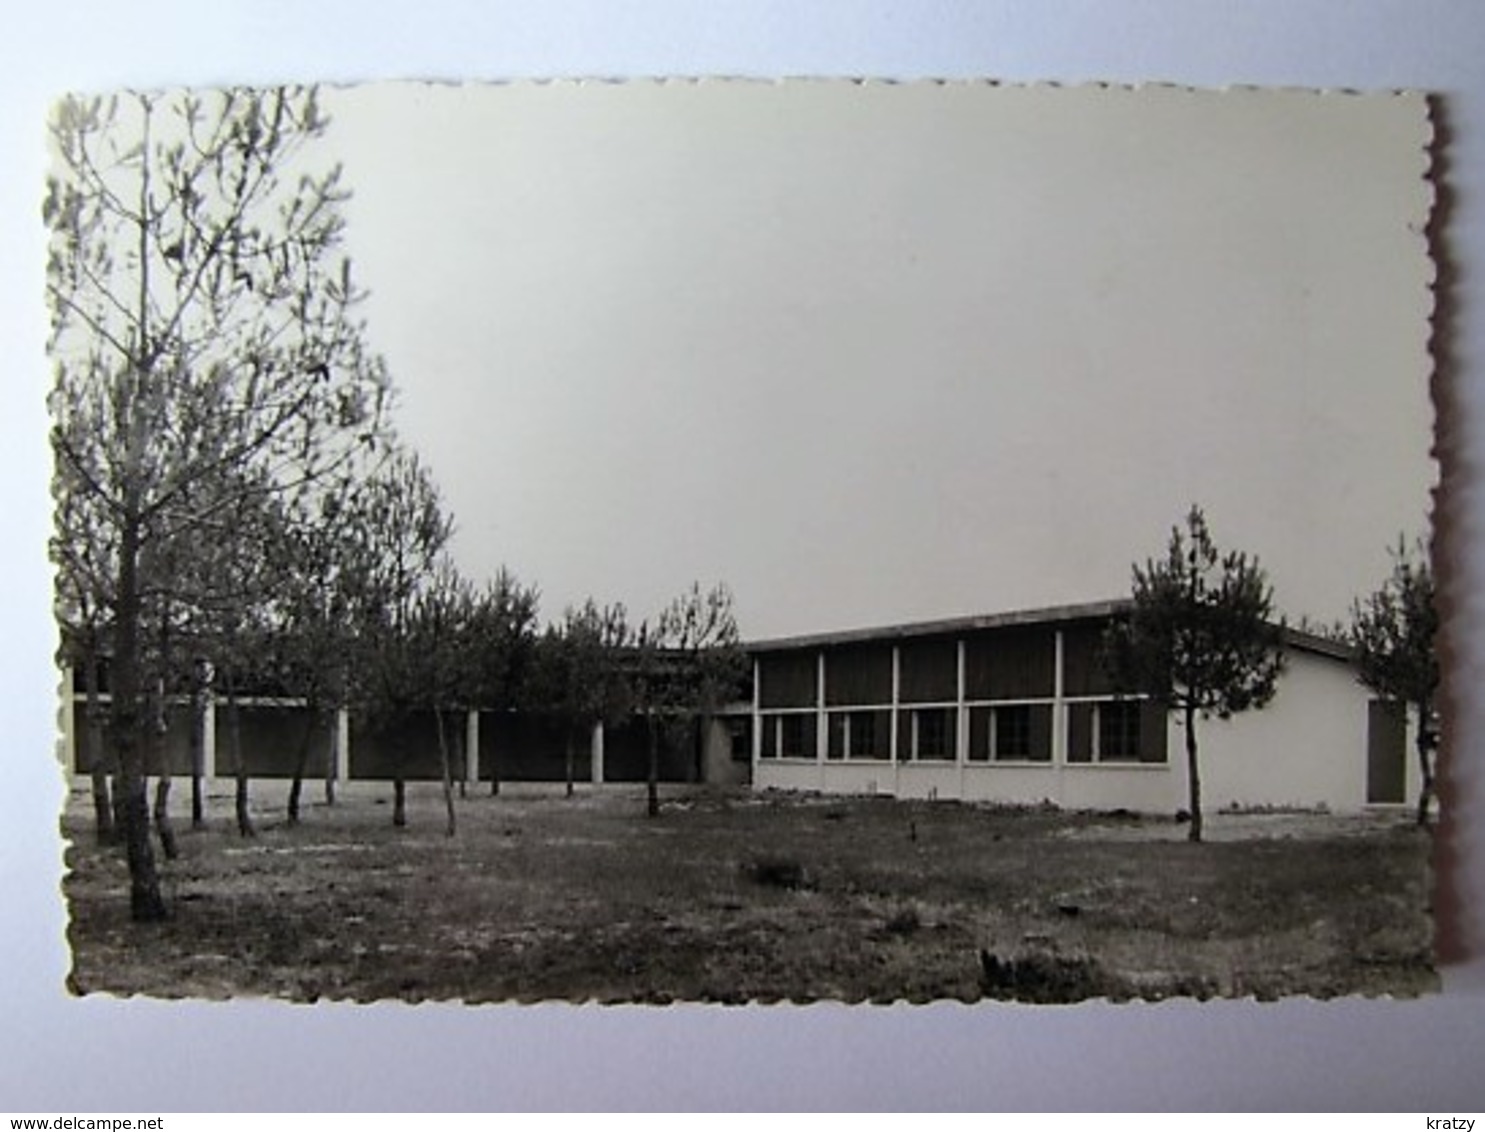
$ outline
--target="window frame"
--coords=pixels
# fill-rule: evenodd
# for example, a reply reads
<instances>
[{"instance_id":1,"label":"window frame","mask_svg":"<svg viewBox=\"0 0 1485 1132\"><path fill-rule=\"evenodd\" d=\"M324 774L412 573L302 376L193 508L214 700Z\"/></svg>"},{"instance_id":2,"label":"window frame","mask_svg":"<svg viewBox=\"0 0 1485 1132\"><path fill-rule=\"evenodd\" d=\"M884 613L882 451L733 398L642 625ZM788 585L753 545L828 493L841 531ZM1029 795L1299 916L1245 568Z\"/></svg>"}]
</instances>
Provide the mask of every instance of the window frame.
<instances>
[{"instance_id":1,"label":"window frame","mask_svg":"<svg viewBox=\"0 0 1485 1132\"><path fill-rule=\"evenodd\" d=\"M759 760L772 763L780 761L815 762L818 757L818 739L815 726L817 715L816 709L788 709L759 712L759 736L758 740ZM790 720L799 720L799 737L805 740L800 745L800 750L791 750L786 741L786 723ZM799 753L813 746L816 750L811 753Z\"/></svg>"},{"instance_id":2,"label":"window frame","mask_svg":"<svg viewBox=\"0 0 1485 1132\"><path fill-rule=\"evenodd\" d=\"M909 761L933 764L956 763L958 758L957 745L957 728L954 722L957 712L957 705L947 704L913 705L910 709L909 744ZM943 748L943 754L924 754L923 723L930 716L940 725Z\"/></svg>"},{"instance_id":3,"label":"window frame","mask_svg":"<svg viewBox=\"0 0 1485 1132\"><path fill-rule=\"evenodd\" d=\"M1143 745L1142 700L1131 698L1102 699L1095 704L1091 738L1093 762L1119 765L1143 765L1142 750ZM1124 724L1119 727L1117 736L1121 741L1117 753L1110 754L1106 749L1106 740L1112 725L1107 722L1112 709L1116 709ZM1166 765L1151 763L1145 765Z\"/></svg>"},{"instance_id":4,"label":"window frame","mask_svg":"<svg viewBox=\"0 0 1485 1132\"><path fill-rule=\"evenodd\" d=\"M1034 762L1032 751L1032 705L1027 703L990 704L989 762L993 763L1000 762ZM1007 750L1004 745L1006 738L1011 732L1020 741L1014 750ZM1016 728L1007 728L1002 725L1013 717L1018 721Z\"/></svg>"}]
</instances>

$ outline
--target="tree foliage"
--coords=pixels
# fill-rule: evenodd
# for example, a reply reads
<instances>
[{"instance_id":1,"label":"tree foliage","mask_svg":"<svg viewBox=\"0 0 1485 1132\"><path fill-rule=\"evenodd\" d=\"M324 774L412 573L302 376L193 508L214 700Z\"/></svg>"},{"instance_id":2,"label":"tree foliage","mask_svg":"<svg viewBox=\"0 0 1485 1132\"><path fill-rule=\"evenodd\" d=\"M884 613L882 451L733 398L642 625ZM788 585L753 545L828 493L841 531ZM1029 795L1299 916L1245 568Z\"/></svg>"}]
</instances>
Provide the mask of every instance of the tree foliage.
<instances>
[{"instance_id":1,"label":"tree foliage","mask_svg":"<svg viewBox=\"0 0 1485 1132\"><path fill-rule=\"evenodd\" d=\"M1110 626L1104 652L1117 687L1146 695L1182 716L1187 750L1192 841L1202 839L1202 820L1196 727L1198 718L1227 718L1245 710L1261 708L1271 700L1284 665L1282 620L1275 622L1271 587L1257 559L1238 551L1221 552L1215 545L1203 512L1193 505L1183 527L1173 527L1165 556L1133 567L1132 609Z\"/></svg>"},{"instance_id":2,"label":"tree foliage","mask_svg":"<svg viewBox=\"0 0 1485 1132\"><path fill-rule=\"evenodd\" d=\"M628 688L624 666L624 651L630 636L626 610L621 603L600 608L590 597L581 607L567 607L561 621L549 626L539 641L531 699L532 705L560 716L565 724L565 774L567 795L574 793L575 747L579 732L600 722L613 722L622 717L628 706Z\"/></svg>"},{"instance_id":3,"label":"tree foliage","mask_svg":"<svg viewBox=\"0 0 1485 1132\"><path fill-rule=\"evenodd\" d=\"M143 699L147 642L167 639L162 618L187 615L199 596L181 587L183 579L211 576L191 561L244 513L311 491L379 436L389 385L382 361L368 350L355 308L361 296L341 249L346 195L338 167L316 167L312 150L327 126L312 88L281 88L168 95L143 93L62 100L50 122L54 162L41 212L51 234L47 279L55 382L50 400L58 517L59 617L84 616L83 590L106 612L112 670L110 729L118 764L134 916L154 920L166 914L149 846L144 784L148 718ZM249 573L265 545L243 538L235 542Z\"/></svg>"},{"instance_id":4,"label":"tree foliage","mask_svg":"<svg viewBox=\"0 0 1485 1132\"><path fill-rule=\"evenodd\" d=\"M1402 538L1393 552L1393 572L1377 591L1353 603L1351 639L1357 653L1360 682L1380 696L1412 708L1416 716L1415 742L1421 775L1417 822L1426 825L1434 789L1433 756L1437 742L1434 706L1441 678L1436 646L1439 624L1433 575L1425 547L1420 542L1411 553Z\"/></svg>"},{"instance_id":5,"label":"tree foliage","mask_svg":"<svg viewBox=\"0 0 1485 1132\"><path fill-rule=\"evenodd\" d=\"M658 791L659 749L661 734L667 731L674 740L689 734L697 719L707 720L736 690L746 671L746 655L741 647L730 588L720 583L705 592L694 582L690 589L672 601L653 622L643 622L632 637L629 692L634 709L646 719L649 736L649 755L647 781L647 812L652 816L659 814Z\"/></svg>"},{"instance_id":6,"label":"tree foliage","mask_svg":"<svg viewBox=\"0 0 1485 1132\"><path fill-rule=\"evenodd\" d=\"M449 642L437 641L431 653L427 623L456 600L450 568L443 556L454 527L427 468L414 453L398 451L365 484L359 501L364 513L353 531L359 542L347 551L355 565L348 595L353 625L350 651L352 696L369 730L392 734L416 711L434 706L444 694L438 683L449 664L444 654ZM394 783L396 795L393 819L398 826L406 824L404 766L411 753L397 750Z\"/></svg>"}]
</instances>

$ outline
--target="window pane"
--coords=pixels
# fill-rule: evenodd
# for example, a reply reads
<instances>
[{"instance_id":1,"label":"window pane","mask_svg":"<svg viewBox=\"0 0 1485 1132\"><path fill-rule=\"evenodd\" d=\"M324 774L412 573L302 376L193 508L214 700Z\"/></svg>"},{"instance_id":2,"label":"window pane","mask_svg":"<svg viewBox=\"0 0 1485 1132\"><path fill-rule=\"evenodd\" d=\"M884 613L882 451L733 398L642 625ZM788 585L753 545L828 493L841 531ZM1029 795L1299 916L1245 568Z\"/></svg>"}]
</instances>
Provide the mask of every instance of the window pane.
<instances>
[{"instance_id":1,"label":"window pane","mask_svg":"<svg viewBox=\"0 0 1485 1132\"><path fill-rule=\"evenodd\" d=\"M815 652L803 651L762 656L759 660L759 692L760 706L764 708L802 707L813 706L817 701L818 662Z\"/></svg>"},{"instance_id":2,"label":"window pane","mask_svg":"<svg viewBox=\"0 0 1485 1132\"><path fill-rule=\"evenodd\" d=\"M1100 761L1140 761L1140 703L1136 701L1109 701L1098 705L1098 748Z\"/></svg>"},{"instance_id":3,"label":"window pane","mask_svg":"<svg viewBox=\"0 0 1485 1132\"><path fill-rule=\"evenodd\" d=\"M832 650L826 653L826 705L860 705L890 702L892 694L892 649L889 645L846 647Z\"/></svg>"},{"instance_id":4,"label":"window pane","mask_svg":"<svg viewBox=\"0 0 1485 1132\"><path fill-rule=\"evenodd\" d=\"M990 723L992 709L984 707L969 708L969 736L967 758L971 761L988 761L991 755L990 746Z\"/></svg>"},{"instance_id":5,"label":"window pane","mask_svg":"<svg viewBox=\"0 0 1485 1132\"><path fill-rule=\"evenodd\" d=\"M817 749L815 718L814 714L789 714L782 716L781 756L787 758L815 758Z\"/></svg>"},{"instance_id":6,"label":"window pane","mask_svg":"<svg viewBox=\"0 0 1485 1132\"><path fill-rule=\"evenodd\" d=\"M1092 741L1091 718L1093 711L1093 705L1088 703L1074 703L1068 705L1067 713L1068 739L1067 760L1071 763L1086 763L1092 760Z\"/></svg>"},{"instance_id":7,"label":"window pane","mask_svg":"<svg viewBox=\"0 0 1485 1132\"><path fill-rule=\"evenodd\" d=\"M760 758L776 758L778 754L778 716L765 715L760 718L761 736L761 743Z\"/></svg>"},{"instance_id":8,"label":"window pane","mask_svg":"<svg viewBox=\"0 0 1485 1132\"><path fill-rule=\"evenodd\" d=\"M1002 760L1027 760L1031 753L1031 732L1030 709L1028 705L1009 705L995 708L994 720L995 758Z\"/></svg>"},{"instance_id":9,"label":"window pane","mask_svg":"<svg viewBox=\"0 0 1485 1132\"><path fill-rule=\"evenodd\" d=\"M906 641L899 649L899 697L902 702L948 701L958 698L958 649L955 640Z\"/></svg>"},{"instance_id":10,"label":"window pane","mask_svg":"<svg viewBox=\"0 0 1485 1132\"><path fill-rule=\"evenodd\" d=\"M1113 689L1103 658L1104 622L1070 625L1063 630L1064 694L1072 696L1111 694Z\"/></svg>"},{"instance_id":11,"label":"window pane","mask_svg":"<svg viewBox=\"0 0 1485 1132\"><path fill-rule=\"evenodd\" d=\"M879 758L888 756L886 723L889 712L852 712L849 717L849 753L851 758Z\"/></svg>"},{"instance_id":12,"label":"window pane","mask_svg":"<svg viewBox=\"0 0 1485 1132\"><path fill-rule=\"evenodd\" d=\"M842 759L846 757L846 744L847 716L843 713L831 713L828 718L827 749L827 758L832 759Z\"/></svg>"},{"instance_id":13,"label":"window pane","mask_svg":"<svg viewBox=\"0 0 1485 1132\"><path fill-rule=\"evenodd\" d=\"M1051 696L1054 690L1055 648L1055 629L1047 627L992 630L971 636L966 640L965 661L966 697L972 699L1001 699Z\"/></svg>"},{"instance_id":14,"label":"window pane","mask_svg":"<svg viewBox=\"0 0 1485 1132\"><path fill-rule=\"evenodd\" d=\"M1048 703L1028 706L1030 726L1030 749L1027 758L1032 761L1050 762L1052 757L1052 726L1053 708Z\"/></svg>"},{"instance_id":15,"label":"window pane","mask_svg":"<svg viewBox=\"0 0 1485 1132\"><path fill-rule=\"evenodd\" d=\"M917 723L916 758L924 760L951 760L955 757L954 746L954 729L952 723L952 709L923 709L914 713Z\"/></svg>"}]
</instances>

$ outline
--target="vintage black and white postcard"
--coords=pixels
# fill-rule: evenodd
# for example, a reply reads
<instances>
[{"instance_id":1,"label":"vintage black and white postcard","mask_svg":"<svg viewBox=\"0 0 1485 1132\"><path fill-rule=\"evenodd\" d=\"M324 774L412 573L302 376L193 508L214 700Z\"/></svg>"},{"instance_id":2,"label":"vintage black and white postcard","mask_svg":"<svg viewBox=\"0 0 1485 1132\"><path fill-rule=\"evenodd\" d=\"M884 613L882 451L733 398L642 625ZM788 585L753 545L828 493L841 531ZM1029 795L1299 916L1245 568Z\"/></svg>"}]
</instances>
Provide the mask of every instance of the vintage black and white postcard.
<instances>
[{"instance_id":1,"label":"vintage black and white postcard","mask_svg":"<svg viewBox=\"0 0 1485 1132\"><path fill-rule=\"evenodd\" d=\"M1432 561L1431 108L1421 93L720 80L206 89L72 95L54 105L46 198L61 712L72 990L81 994L353 1000L703 1002L1155 999L1419 994L1435 988L1430 865L1440 727Z\"/></svg>"}]
</instances>

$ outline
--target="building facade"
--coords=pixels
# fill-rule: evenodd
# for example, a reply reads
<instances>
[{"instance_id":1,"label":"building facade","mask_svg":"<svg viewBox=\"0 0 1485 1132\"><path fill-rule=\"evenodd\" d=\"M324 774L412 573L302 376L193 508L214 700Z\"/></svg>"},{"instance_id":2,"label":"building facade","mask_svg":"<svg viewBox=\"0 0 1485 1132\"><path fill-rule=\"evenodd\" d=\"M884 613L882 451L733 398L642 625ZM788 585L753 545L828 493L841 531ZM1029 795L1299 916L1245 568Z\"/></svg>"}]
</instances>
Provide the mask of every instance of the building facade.
<instances>
[{"instance_id":1,"label":"building facade","mask_svg":"<svg viewBox=\"0 0 1485 1132\"><path fill-rule=\"evenodd\" d=\"M1101 659L1103 632L1128 602L1108 602L758 642L753 645L753 784L761 788L864 794L1168 813L1184 808L1188 799L1184 728L1175 714L1144 698L1118 696ZM1417 791L1417 771L1408 757L1411 727L1399 708L1376 701L1359 682L1349 650L1334 642L1291 631L1286 637L1286 667L1273 700L1262 710L1198 722L1199 758L1205 807L1324 807L1340 813L1403 803Z\"/></svg>"},{"instance_id":2,"label":"building facade","mask_svg":"<svg viewBox=\"0 0 1485 1132\"><path fill-rule=\"evenodd\" d=\"M1171 813L1188 805L1185 735L1179 717L1145 698L1118 696L1101 660L1106 627L1129 603L1116 601L755 642L747 646L752 664L751 697L694 726L688 739L669 737L661 754L661 781L820 792ZM1419 777L1411 741L1415 725L1398 706L1377 700L1358 681L1350 650L1332 641L1290 631L1276 696L1264 709L1197 723L1205 807L1324 807L1339 813L1406 803L1417 796ZM194 715L187 700L171 704L151 772L230 779L239 758L252 778L289 778L303 757L306 776L339 780L437 779L441 772L435 717L426 711L374 729L352 712L316 713L289 697L246 696L239 708L235 743L229 711L208 696ZM471 711L445 721L455 778L472 783L492 780L563 781L569 737L562 720L529 713ZM574 737L575 778L594 783L644 780L648 759L645 720L635 718ZM104 752L98 722L76 677L66 674L62 720L63 762L72 774L87 774Z\"/></svg>"}]
</instances>

